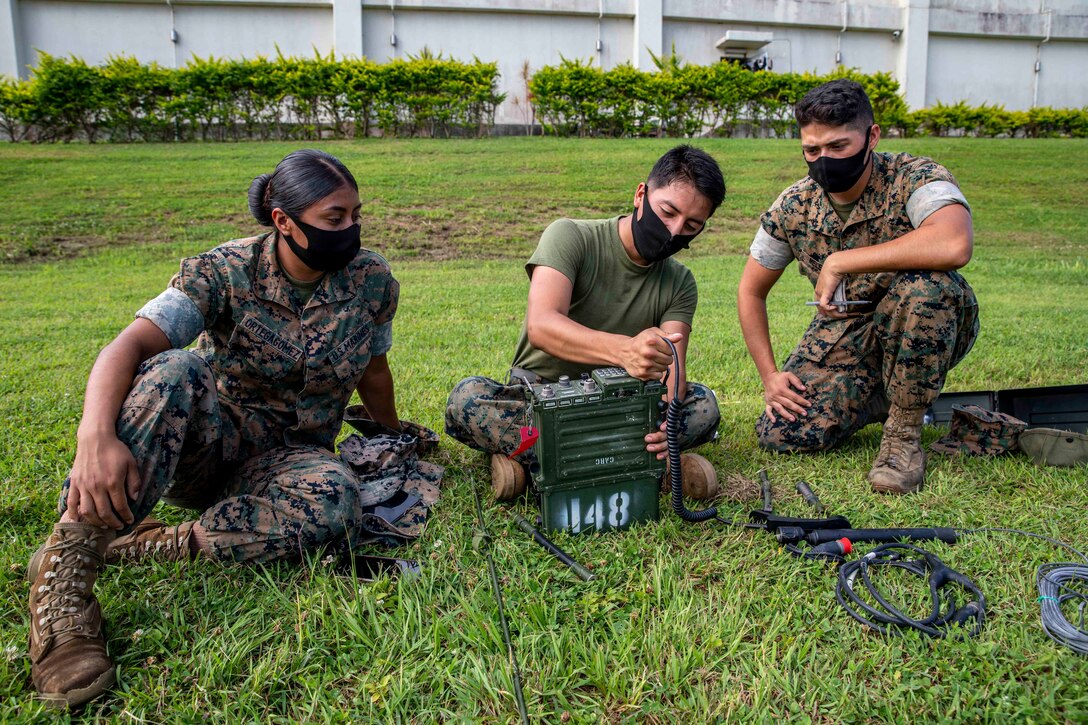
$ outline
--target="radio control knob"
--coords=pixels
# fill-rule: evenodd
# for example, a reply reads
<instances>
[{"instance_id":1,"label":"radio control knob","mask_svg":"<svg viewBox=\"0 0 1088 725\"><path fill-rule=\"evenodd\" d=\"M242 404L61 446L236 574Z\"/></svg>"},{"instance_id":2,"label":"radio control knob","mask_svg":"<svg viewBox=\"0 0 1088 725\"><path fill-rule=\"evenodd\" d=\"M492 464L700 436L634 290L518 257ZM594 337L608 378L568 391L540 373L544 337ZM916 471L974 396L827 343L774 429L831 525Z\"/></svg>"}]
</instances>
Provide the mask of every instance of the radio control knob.
<instances>
[{"instance_id":1,"label":"radio control knob","mask_svg":"<svg viewBox=\"0 0 1088 725\"><path fill-rule=\"evenodd\" d=\"M552 386L547 383L540 388L539 395L542 399L549 399L555 397L555 392Z\"/></svg>"},{"instance_id":2,"label":"radio control knob","mask_svg":"<svg viewBox=\"0 0 1088 725\"><path fill-rule=\"evenodd\" d=\"M570 379L568 375L563 375L559 377L558 382L559 387L563 388L567 388L571 387Z\"/></svg>"}]
</instances>

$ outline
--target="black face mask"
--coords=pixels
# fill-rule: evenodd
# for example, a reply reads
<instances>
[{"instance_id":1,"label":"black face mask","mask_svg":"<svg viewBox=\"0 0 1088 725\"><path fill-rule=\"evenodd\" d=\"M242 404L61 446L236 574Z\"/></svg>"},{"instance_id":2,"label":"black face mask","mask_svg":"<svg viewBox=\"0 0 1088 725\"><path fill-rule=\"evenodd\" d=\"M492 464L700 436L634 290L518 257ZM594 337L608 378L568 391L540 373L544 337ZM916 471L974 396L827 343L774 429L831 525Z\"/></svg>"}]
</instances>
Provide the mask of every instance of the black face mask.
<instances>
[{"instance_id":1,"label":"black face mask","mask_svg":"<svg viewBox=\"0 0 1088 725\"><path fill-rule=\"evenodd\" d=\"M864 135L865 142L861 150L851 157L843 158L832 158L824 155L814 161L806 161L809 171L809 176L822 188L831 193L839 193L847 191L856 184L863 174L869 162L871 154L869 150L869 137L872 126L868 126Z\"/></svg>"},{"instance_id":2,"label":"black face mask","mask_svg":"<svg viewBox=\"0 0 1088 725\"><path fill-rule=\"evenodd\" d=\"M360 227L358 223L342 230L329 230L311 226L289 214L287 215L305 235L309 246L303 249L290 235L283 235L289 247L304 264L312 269L327 272L334 272L343 269L354 259L361 247L360 236Z\"/></svg>"},{"instance_id":3,"label":"black face mask","mask_svg":"<svg viewBox=\"0 0 1088 725\"><path fill-rule=\"evenodd\" d=\"M652 209L648 200L649 192L648 187L644 193L641 219L634 212L631 217L634 246L639 255L646 261L652 263L665 259L683 249L688 248L690 242L702 231L687 235L673 235Z\"/></svg>"}]
</instances>

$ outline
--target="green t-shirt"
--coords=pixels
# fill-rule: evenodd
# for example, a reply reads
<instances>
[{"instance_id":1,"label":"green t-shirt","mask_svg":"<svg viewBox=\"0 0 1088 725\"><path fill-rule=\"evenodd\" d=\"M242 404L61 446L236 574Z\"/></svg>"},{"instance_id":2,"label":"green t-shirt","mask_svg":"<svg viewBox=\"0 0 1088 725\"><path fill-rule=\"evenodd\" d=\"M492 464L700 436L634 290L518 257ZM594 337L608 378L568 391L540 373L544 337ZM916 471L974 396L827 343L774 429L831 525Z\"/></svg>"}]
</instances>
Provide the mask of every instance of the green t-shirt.
<instances>
[{"instance_id":1,"label":"green t-shirt","mask_svg":"<svg viewBox=\"0 0 1088 725\"><path fill-rule=\"evenodd\" d=\"M619 217L601 220L576 220L564 219L553 222L544 232L534 253L525 265L529 276L537 265L556 269L571 280L573 287L568 317L574 321L593 330L630 336L668 321L678 321L691 325L697 304L697 286L693 275L683 264L671 258L643 267L634 263L624 249L618 231ZM524 322L513 365L533 372L548 380L555 380L563 374L575 378L597 366L563 361L531 346Z\"/></svg>"},{"instance_id":2,"label":"green t-shirt","mask_svg":"<svg viewBox=\"0 0 1088 725\"><path fill-rule=\"evenodd\" d=\"M298 295L300 301L305 305L312 296L314 292L324 279L324 274L313 281L303 281L295 278L284 270L282 270L284 275Z\"/></svg>"},{"instance_id":3,"label":"green t-shirt","mask_svg":"<svg viewBox=\"0 0 1088 725\"><path fill-rule=\"evenodd\" d=\"M837 202L828 195L828 200L834 210L841 221L845 223L848 219L853 209L857 204L860 198L850 202L842 203Z\"/></svg>"}]
</instances>

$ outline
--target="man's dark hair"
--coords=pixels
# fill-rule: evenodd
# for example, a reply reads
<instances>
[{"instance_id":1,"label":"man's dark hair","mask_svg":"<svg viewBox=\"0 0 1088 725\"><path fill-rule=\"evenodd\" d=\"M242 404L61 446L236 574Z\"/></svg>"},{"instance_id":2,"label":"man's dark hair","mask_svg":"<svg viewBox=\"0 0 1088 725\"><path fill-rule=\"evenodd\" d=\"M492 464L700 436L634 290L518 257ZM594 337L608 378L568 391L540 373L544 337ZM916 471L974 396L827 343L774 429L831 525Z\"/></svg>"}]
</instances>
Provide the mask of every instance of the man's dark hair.
<instances>
[{"instance_id":1,"label":"man's dark hair","mask_svg":"<svg viewBox=\"0 0 1088 725\"><path fill-rule=\"evenodd\" d=\"M648 177L648 185L656 189L678 181L689 184L712 203L711 215L721 205L726 193L726 187L719 165L709 154L690 145L684 144L675 147L663 155L655 164Z\"/></svg>"},{"instance_id":2,"label":"man's dark hair","mask_svg":"<svg viewBox=\"0 0 1088 725\"><path fill-rule=\"evenodd\" d=\"M345 186L358 190L358 185L352 174L339 159L325 152L313 149L301 149L291 153L280 162L272 174L262 174L254 179L249 190L249 205L251 213L261 225L273 226L272 210L277 207L296 218L310 206Z\"/></svg>"},{"instance_id":3,"label":"man's dark hair","mask_svg":"<svg viewBox=\"0 0 1088 725\"><path fill-rule=\"evenodd\" d=\"M870 101L862 86L857 82L847 79L837 79L813 88L795 106L794 113L798 126L802 128L812 123L818 123L832 127L845 126L862 131L874 123L874 115Z\"/></svg>"}]
</instances>

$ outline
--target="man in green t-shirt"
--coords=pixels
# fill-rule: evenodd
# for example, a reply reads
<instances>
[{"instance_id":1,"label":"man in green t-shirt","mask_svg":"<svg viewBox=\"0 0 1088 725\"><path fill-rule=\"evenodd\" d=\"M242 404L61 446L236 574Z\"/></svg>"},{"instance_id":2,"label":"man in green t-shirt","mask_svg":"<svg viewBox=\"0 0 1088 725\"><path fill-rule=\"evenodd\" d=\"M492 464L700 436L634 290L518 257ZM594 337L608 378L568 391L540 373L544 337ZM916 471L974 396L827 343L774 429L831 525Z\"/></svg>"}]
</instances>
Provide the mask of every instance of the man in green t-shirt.
<instances>
[{"instance_id":1,"label":"man in green t-shirt","mask_svg":"<svg viewBox=\"0 0 1088 725\"><path fill-rule=\"evenodd\" d=\"M547 228L526 267L530 280L526 318L506 385L485 377L469 377L457 384L448 398L445 427L448 434L469 446L492 454L493 476L521 473L508 457L519 447L521 426L529 425L524 383L555 382L562 376L577 377L598 367L622 367L632 376L645 380L661 379L667 369L671 380L677 380L684 404L680 439L682 448L690 448L714 439L720 418L715 396L709 388L686 380L685 357L697 302L697 288L692 272L671 256L691 243L725 197L725 184L718 164L705 152L683 144L664 154L634 193L634 214L599 220L557 220ZM664 459L667 452L663 430L646 435L647 450ZM525 464L532 456L527 450L514 458ZM664 338L675 346L676 358Z\"/></svg>"}]
</instances>

